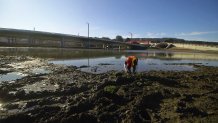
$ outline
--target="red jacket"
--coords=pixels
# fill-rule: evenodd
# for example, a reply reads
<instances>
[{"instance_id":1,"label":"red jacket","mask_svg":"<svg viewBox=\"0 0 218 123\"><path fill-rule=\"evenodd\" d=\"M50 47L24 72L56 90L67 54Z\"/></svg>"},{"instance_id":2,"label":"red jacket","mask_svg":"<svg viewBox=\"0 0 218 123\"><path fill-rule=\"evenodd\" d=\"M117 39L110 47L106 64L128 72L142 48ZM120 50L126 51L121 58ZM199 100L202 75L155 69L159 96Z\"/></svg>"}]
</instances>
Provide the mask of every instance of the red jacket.
<instances>
[{"instance_id":1,"label":"red jacket","mask_svg":"<svg viewBox=\"0 0 218 123\"><path fill-rule=\"evenodd\" d=\"M125 65L129 68L137 65L138 61L138 58L135 56L130 56L128 57L127 57L125 61Z\"/></svg>"}]
</instances>

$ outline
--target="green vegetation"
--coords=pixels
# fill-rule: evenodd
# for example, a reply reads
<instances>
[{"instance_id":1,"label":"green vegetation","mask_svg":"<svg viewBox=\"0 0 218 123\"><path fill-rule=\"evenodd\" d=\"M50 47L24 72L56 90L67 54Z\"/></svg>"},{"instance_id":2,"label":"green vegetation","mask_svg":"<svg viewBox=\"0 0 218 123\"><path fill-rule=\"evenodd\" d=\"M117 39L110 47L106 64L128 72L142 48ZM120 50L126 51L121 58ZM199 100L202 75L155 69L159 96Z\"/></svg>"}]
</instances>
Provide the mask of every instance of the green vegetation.
<instances>
[{"instance_id":1,"label":"green vegetation","mask_svg":"<svg viewBox=\"0 0 218 123\"><path fill-rule=\"evenodd\" d=\"M118 41L123 42L124 41L122 36L118 35L116 37L117 42Z\"/></svg>"},{"instance_id":2,"label":"green vegetation","mask_svg":"<svg viewBox=\"0 0 218 123\"><path fill-rule=\"evenodd\" d=\"M125 41L126 42L130 41L130 38L126 38Z\"/></svg>"},{"instance_id":3,"label":"green vegetation","mask_svg":"<svg viewBox=\"0 0 218 123\"><path fill-rule=\"evenodd\" d=\"M104 87L104 91L108 93L114 94L117 90L117 87L112 85L111 85Z\"/></svg>"}]
</instances>

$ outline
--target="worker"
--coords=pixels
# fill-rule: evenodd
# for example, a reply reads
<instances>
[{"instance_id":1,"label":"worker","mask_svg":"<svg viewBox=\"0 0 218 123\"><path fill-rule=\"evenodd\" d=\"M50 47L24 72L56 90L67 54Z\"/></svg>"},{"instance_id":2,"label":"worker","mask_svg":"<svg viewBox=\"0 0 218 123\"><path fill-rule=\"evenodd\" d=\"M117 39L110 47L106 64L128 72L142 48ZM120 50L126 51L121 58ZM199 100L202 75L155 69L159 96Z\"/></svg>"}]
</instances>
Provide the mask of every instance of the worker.
<instances>
[{"instance_id":1,"label":"worker","mask_svg":"<svg viewBox=\"0 0 218 123\"><path fill-rule=\"evenodd\" d=\"M126 72L131 74L131 68L133 68L133 72L135 75L136 69L136 67L138 63L138 58L135 56L128 56L125 61L124 68Z\"/></svg>"}]
</instances>

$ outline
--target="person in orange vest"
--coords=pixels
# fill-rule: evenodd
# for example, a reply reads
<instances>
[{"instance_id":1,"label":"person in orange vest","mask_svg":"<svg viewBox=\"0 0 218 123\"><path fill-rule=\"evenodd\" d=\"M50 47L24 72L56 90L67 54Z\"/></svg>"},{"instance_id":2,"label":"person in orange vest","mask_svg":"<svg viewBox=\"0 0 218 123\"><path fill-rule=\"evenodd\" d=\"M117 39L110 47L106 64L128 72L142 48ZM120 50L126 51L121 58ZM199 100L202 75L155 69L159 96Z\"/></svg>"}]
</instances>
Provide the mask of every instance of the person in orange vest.
<instances>
[{"instance_id":1,"label":"person in orange vest","mask_svg":"<svg viewBox=\"0 0 218 123\"><path fill-rule=\"evenodd\" d=\"M133 73L137 72L136 71L136 67L138 63L138 58L135 56L128 56L125 61L124 67L126 72L129 73L131 73L131 68L133 68Z\"/></svg>"}]
</instances>

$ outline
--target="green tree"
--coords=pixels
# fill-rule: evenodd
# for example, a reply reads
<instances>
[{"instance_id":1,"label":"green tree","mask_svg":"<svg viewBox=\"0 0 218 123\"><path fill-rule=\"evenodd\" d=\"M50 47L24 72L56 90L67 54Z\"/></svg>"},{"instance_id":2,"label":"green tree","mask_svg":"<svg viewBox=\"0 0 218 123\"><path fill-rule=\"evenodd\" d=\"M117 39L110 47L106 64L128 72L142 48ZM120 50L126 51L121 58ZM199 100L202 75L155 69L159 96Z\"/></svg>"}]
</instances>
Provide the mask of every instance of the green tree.
<instances>
[{"instance_id":1,"label":"green tree","mask_svg":"<svg viewBox=\"0 0 218 123\"><path fill-rule=\"evenodd\" d=\"M122 36L118 35L116 37L117 42L118 41L123 42L124 41Z\"/></svg>"},{"instance_id":2,"label":"green tree","mask_svg":"<svg viewBox=\"0 0 218 123\"><path fill-rule=\"evenodd\" d=\"M112 40L108 37L102 37L102 39L107 40Z\"/></svg>"},{"instance_id":3,"label":"green tree","mask_svg":"<svg viewBox=\"0 0 218 123\"><path fill-rule=\"evenodd\" d=\"M165 38L165 42L172 43L175 41L171 38L167 38L166 40Z\"/></svg>"},{"instance_id":4,"label":"green tree","mask_svg":"<svg viewBox=\"0 0 218 123\"><path fill-rule=\"evenodd\" d=\"M125 41L126 42L130 41L130 38L126 38Z\"/></svg>"}]
</instances>

